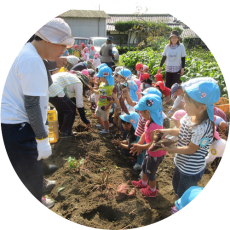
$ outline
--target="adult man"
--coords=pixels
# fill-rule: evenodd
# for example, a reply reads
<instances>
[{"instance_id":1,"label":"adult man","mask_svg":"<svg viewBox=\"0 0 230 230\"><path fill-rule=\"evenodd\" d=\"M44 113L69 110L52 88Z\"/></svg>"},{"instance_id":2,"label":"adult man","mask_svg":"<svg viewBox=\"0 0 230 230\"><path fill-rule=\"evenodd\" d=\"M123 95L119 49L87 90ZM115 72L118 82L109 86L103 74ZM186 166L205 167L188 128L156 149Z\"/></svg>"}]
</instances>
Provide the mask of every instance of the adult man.
<instances>
[{"instance_id":1,"label":"adult man","mask_svg":"<svg viewBox=\"0 0 230 230\"><path fill-rule=\"evenodd\" d=\"M171 98L176 98L173 105L171 109L168 113L169 114L173 112L174 112L181 102L184 104L184 98L183 94L184 94L185 87L188 87L198 82L207 81L205 82L209 81L214 83L217 84L217 81L212 78L208 77L201 77L197 78L194 78L188 81L183 83L180 85L177 83L173 84L171 88Z\"/></svg>"},{"instance_id":2,"label":"adult man","mask_svg":"<svg viewBox=\"0 0 230 230\"><path fill-rule=\"evenodd\" d=\"M35 34L35 38L31 43L27 43L16 58L9 72L4 88L1 107L2 129L3 138L6 150L12 165L20 179L30 192L40 201L49 208L53 206L54 202L49 199L42 198L43 178L43 172L41 159L45 159L51 155L51 147L48 138L48 129L46 125L48 101L48 88L52 82L51 78L47 77L47 71L43 60L55 61L62 56L67 48L72 46L74 42L70 27L61 18L55 18L39 29Z\"/></svg>"},{"instance_id":3,"label":"adult man","mask_svg":"<svg viewBox=\"0 0 230 230\"><path fill-rule=\"evenodd\" d=\"M101 63L106 63L111 69L113 68L111 68L114 62L113 61L114 57L116 57L116 53L114 56L112 52L113 45L112 47L113 42L113 38L112 36L108 36L107 41L106 39L106 43L104 43L101 47L100 51L101 59Z\"/></svg>"},{"instance_id":4,"label":"adult man","mask_svg":"<svg viewBox=\"0 0 230 230\"><path fill-rule=\"evenodd\" d=\"M58 120L59 124L60 136L73 136L72 127L74 123L76 112L76 106L83 122L89 127L91 122L86 118L84 106L83 101L83 88L88 89L87 84L88 86L89 78L81 73L76 74L72 74L68 72L60 72L52 75L53 84L49 89L49 102L55 106L57 110L58 114Z\"/></svg>"}]
</instances>

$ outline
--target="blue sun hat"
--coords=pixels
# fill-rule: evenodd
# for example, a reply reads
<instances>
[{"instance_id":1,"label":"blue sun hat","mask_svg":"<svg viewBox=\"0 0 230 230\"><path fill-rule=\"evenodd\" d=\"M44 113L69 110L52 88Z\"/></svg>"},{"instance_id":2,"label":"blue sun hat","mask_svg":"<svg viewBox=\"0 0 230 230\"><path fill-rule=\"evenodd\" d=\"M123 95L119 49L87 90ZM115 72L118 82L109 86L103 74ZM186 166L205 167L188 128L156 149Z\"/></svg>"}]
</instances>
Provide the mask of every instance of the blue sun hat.
<instances>
[{"instance_id":1,"label":"blue sun hat","mask_svg":"<svg viewBox=\"0 0 230 230\"><path fill-rule=\"evenodd\" d=\"M139 105L134 106L135 109L139 111L149 110L150 111L150 115L153 120L157 125L162 126L163 124L162 106L162 102L161 98L158 95L150 94L149 95L143 96L140 100L138 104Z\"/></svg>"},{"instance_id":2,"label":"blue sun hat","mask_svg":"<svg viewBox=\"0 0 230 230\"><path fill-rule=\"evenodd\" d=\"M141 93L143 96L151 94L159 95L157 96L162 97L162 93L156 88L152 87L150 87L146 89L142 92Z\"/></svg>"},{"instance_id":3,"label":"blue sun hat","mask_svg":"<svg viewBox=\"0 0 230 230\"><path fill-rule=\"evenodd\" d=\"M118 73L120 75L124 77L126 77L130 80L132 76L132 74L130 70L126 68L121 69Z\"/></svg>"},{"instance_id":4,"label":"blue sun hat","mask_svg":"<svg viewBox=\"0 0 230 230\"><path fill-rule=\"evenodd\" d=\"M101 77L106 77L106 81L107 81L109 85L114 85L114 79L112 75L112 71L110 67L106 66L104 66L100 68L99 71L99 72L96 76L100 78Z\"/></svg>"},{"instance_id":5,"label":"blue sun hat","mask_svg":"<svg viewBox=\"0 0 230 230\"><path fill-rule=\"evenodd\" d=\"M185 88L186 93L194 100L200 103L205 104L207 108L207 112L210 120L214 122L214 116L213 109L214 111L214 106L213 104L217 102L219 100L220 96L220 91L219 86L212 82L199 82L197 83Z\"/></svg>"},{"instance_id":6,"label":"blue sun hat","mask_svg":"<svg viewBox=\"0 0 230 230\"><path fill-rule=\"evenodd\" d=\"M136 83L134 81L130 80L126 81L128 82L128 86L130 90L130 96L132 100L137 102L138 101L138 97L136 93L138 91L138 87Z\"/></svg>"},{"instance_id":7,"label":"blue sun hat","mask_svg":"<svg viewBox=\"0 0 230 230\"><path fill-rule=\"evenodd\" d=\"M126 114L122 115L119 115L120 119L126 122L128 122L132 124L134 128L134 130L136 130L138 123L139 118L139 114L136 112L130 111L130 113L129 111L130 115Z\"/></svg>"},{"instance_id":8,"label":"blue sun hat","mask_svg":"<svg viewBox=\"0 0 230 230\"><path fill-rule=\"evenodd\" d=\"M183 208L193 200L203 189L202 187L195 186L191 186L193 187L188 188L183 194L181 198L180 198L176 201L175 202L176 207L180 210Z\"/></svg>"}]
</instances>

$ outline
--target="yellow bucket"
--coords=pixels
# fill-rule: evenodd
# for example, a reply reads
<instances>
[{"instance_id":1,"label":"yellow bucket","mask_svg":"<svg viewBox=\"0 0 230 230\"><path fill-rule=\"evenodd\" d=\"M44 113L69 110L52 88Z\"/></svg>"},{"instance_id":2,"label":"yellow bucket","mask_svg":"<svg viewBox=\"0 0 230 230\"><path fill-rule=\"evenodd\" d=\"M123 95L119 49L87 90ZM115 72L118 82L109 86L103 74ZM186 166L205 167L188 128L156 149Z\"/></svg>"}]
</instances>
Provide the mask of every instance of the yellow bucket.
<instances>
[{"instance_id":1,"label":"yellow bucket","mask_svg":"<svg viewBox=\"0 0 230 230\"><path fill-rule=\"evenodd\" d=\"M59 132L50 132L48 133L49 143L56 143L59 139Z\"/></svg>"},{"instance_id":2,"label":"yellow bucket","mask_svg":"<svg viewBox=\"0 0 230 230\"><path fill-rule=\"evenodd\" d=\"M61 67L59 71L60 72L65 72L65 68L63 67Z\"/></svg>"},{"instance_id":3,"label":"yellow bucket","mask_svg":"<svg viewBox=\"0 0 230 230\"><path fill-rule=\"evenodd\" d=\"M47 113L47 117L48 121L57 121L57 111L55 110L48 110Z\"/></svg>"}]
</instances>

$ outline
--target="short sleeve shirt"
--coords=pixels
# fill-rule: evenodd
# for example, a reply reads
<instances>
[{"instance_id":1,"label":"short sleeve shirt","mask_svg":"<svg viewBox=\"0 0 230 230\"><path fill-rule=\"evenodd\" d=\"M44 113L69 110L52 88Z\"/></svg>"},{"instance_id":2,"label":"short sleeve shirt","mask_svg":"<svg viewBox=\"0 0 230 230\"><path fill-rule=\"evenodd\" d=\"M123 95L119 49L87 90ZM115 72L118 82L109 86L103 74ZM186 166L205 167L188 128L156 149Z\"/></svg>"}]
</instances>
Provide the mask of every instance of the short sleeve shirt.
<instances>
[{"instance_id":1,"label":"short sleeve shirt","mask_svg":"<svg viewBox=\"0 0 230 230\"><path fill-rule=\"evenodd\" d=\"M165 96L165 97L170 96L171 92L172 91L168 88L166 86L164 91L162 91L162 94L166 95Z\"/></svg>"},{"instance_id":2,"label":"short sleeve shirt","mask_svg":"<svg viewBox=\"0 0 230 230\"><path fill-rule=\"evenodd\" d=\"M99 91L98 106L100 107L104 105L108 105L109 103L107 99L107 96L111 96L112 94L112 92L114 85L105 85L105 83L101 83L99 87Z\"/></svg>"}]
</instances>

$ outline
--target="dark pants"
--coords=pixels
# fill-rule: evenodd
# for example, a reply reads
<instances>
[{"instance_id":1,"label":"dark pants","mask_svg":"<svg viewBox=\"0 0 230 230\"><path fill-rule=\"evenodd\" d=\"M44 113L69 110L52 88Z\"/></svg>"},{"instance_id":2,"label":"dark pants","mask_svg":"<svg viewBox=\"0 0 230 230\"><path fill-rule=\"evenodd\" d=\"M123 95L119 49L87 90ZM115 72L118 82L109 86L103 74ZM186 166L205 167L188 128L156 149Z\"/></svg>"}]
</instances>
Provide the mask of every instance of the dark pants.
<instances>
[{"instance_id":1,"label":"dark pants","mask_svg":"<svg viewBox=\"0 0 230 230\"><path fill-rule=\"evenodd\" d=\"M168 72L166 72L166 87L171 89L171 87L174 83L178 83L179 85L180 81L180 79L181 75L180 77L181 70L179 71L174 73Z\"/></svg>"},{"instance_id":2,"label":"dark pants","mask_svg":"<svg viewBox=\"0 0 230 230\"><path fill-rule=\"evenodd\" d=\"M23 123L25 124L24 128L21 124L1 124L2 130L3 139L8 156L13 167L18 176L29 191L41 202L42 194L43 180L43 176L42 161L37 161L38 154L37 147L37 143L35 139L35 135L29 123Z\"/></svg>"},{"instance_id":3,"label":"dark pants","mask_svg":"<svg viewBox=\"0 0 230 230\"><path fill-rule=\"evenodd\" d=\"M197 186L197 182L201 180L204 173L205 169L204 169L199 173L198 174L189 176L189 175L182 174L176 166L175 165L175 169L173 177L173 183L172 181L173 187L175 192L178 196L180 198L186 190L192 186Z\"/></svg>"},{"instance_id":4,"label":"dark pants","mask_svg":"<svg viewBox=\"0 0 230 230\"><path fill-rule=\"evenodd\" d=\"M107 64L112 70L112 66L114 65L114 62L102 62L102 64L104 63Z\"/></svg>"},{"instance_id":5,"label":"dark pants","mask_svg":"<svg viewBox=\"0 0 230 230\"><path fill-rule=\"evenodd\" d=\"M76 105L74 104L73 103L71 99L69 99L66 95L63 97L51 97L49 98L49 102L54 105L58 113L58 117L59 127L60 132L65 133L71 133L72 131L72 127L74 123L75 119L76 111Z\"/></svg>"}]
</instances>

